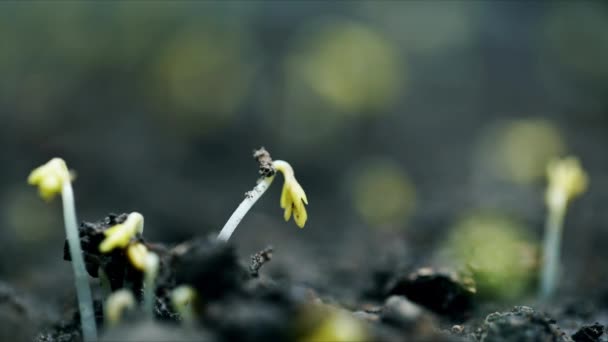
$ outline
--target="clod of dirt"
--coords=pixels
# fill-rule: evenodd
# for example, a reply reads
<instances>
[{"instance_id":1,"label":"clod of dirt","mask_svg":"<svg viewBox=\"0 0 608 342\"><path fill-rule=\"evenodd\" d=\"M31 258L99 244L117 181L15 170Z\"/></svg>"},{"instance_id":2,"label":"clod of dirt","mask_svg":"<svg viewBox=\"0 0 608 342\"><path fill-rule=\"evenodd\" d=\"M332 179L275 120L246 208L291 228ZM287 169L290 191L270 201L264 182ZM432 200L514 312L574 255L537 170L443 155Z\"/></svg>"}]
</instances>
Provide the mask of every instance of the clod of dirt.
<instances>
[{"instance_id":1,"label":"clod of dirt","mask_svg":"<svg viewBox=\"0 0 608 342\"><path fill-rule=\"evenodd\" d=\"M391 296L386 301L382 310L381 317L381 321L396 328L401 331L405 332L417 340L428 340L439 339L436 320L428 311L416 304L401 296Z\"/></svg>"},{"instance_id":2,"label":"clod of dirt","mask_svg":"<svg viewBox=\"0 0 608 342\"><path fill-rule=\"evenodd\" d=\"M109 253L101 253L99 250L99 245L105 238L104 231L113 226L124 222L128 216L127 212L122 214L109 214L105 219L95 222L82 222L79 228L79 235L87 271L91 277L98 278L99 267L103 268L109 279L112 290L116 290L125 286L125 282L132 284L136 288L141 288L142 278L142 272L134 268L128 260L125 249L116 249ZM67 240L64 245L64 260L71 261ZM138 240L143 243L143 238L139 235Z\"/></svg>"},{"instance_id":3,"label":"clod of dirt","mask_svg":"<svg viewBox=\"0 0 608 342\"><path fill-rule=\"evenodd\" d=\"M452 272L444 271L437 271L431 268L422 268L406 276L398 277L389 287L388 295L401 295L405 296L412 301L425 307L441 315L444 315L454 319L461 319L467 316L472 306L475 289L470 280L465 281Z\"/></svg>"},{"instance_id":4,"label":"clod of dirt","mask_svg":"<svg viewBox=\"0 0 608 342\"><path fill-rule=\"evenodd\" d=\"M93 222L82 222L79 229L79 234L87 271L91 277L99 277L99 270L103 269L109 280L112 291L127 287L132 289L135 297L141 299L143 287L143 273L132 265L127 256L125 249L118 248L109 253L101 253L98 246L105 238L104 230L124 222L128 216L127 212L122 214L110 214L101 221ZM167 263L168 253L165 247L161 244L150 244L145 242L142 236L138 235L135 240L142 243L151 251L157 254L160 259L159 273L157 279L155 314L157 318L175 320L177 316L170 307L169 293L174 286ZM71 262L67 240L64 246L64 259Z\"/></svg>"},{"instance_id":5,"label":"clod of dirt","mask_svg":"<svg viewBox=\"0 0 608 342\"><path fill-rule=\"evenodd\" d=\"M74 326L69 324L60 323L52 327L50 330L44 331L37 336L34 340L36 342L77 342L82 341L81 335L79 331L79 327Z\"/></svg>"},{"instance_id":6,"label":"clod of dirt","mask_svg":"<svg viewBox=\"0 0 608 342\"><path fill-rule=\"evenodd\" d=\"M424 312L422 308L403 297L399 296L391 296L386 301L382 310L381 315L382 321L399 326L403 326L410 327L415 325L419 319L423 316Z\"/></svg>"},{"instance_id":7,"label":"clod of dirt","mask_svg":"<svg viewBox=\"0 0 608 342\"><path fill-rule=\"evenodd\" d=\"M268 262L272 259L273 247L269 246L251 256L251 262L249 267L250 275L253 277L259 277L259 271L264 264Z\"/></svg>"},{"instance_id":8,"label":"clod of dirt","mask_svg":"<svg viewBox=\"0 0 608 342\"><path fill-rule=\"evenodd\" d=\"M594 323L596 324L581 327L576 333L572 335L572 339L576 342L596 342L600 341L600 337L604 334L604 326L598 323Z\"/></svg>"},{"instance_id":9,"label":"clod of dirt","mask_svg":"<svg viewBox=\"0 0 608 342\"><path fill-rule=\"evenodd\" d=\"M290 332L290 320L293 316L292 311L287 307L266 301L258 300L247 300L240 298L227 301L218 302L210 304L206 309L205 316L201 318L200 322L213 328L223 337L222 340L229 341L288 341Z\"/></svg>"},{"instance_id":10,"label":"clod of dirt","mask_svg":"<svg viewBox=\"0 0 608 342\"><path fill-rule=\"evenodd\" d=\"M207 341L212 342L217 340L214 336L204 330L198 329L195 331L177 326L173 326L151 321L143 321L125 324L122 324L115 328L110 329L101 336L100 342L112 342L116 341L133 342L147 341L154 342L163 342L170 341L181 342L190 341L194 342L201 341Z\"/></svg>"},{"instance_id":11,"label":"clod of dirt","mask_svg":"<svg viewBox=\"0 0 608 342\"><path fill-rule=\"evenodd\" d=\"M261 149L255 150L254 149L253 156L258 162L259 166L259 173L264 177L270 177L274 175L276 171L272 164L272 159L268 151L263 147L259 148Z\"/></svg>"},{"instance_id":12,"label":"clod of dirt","mask_svg":"<svg viewBox=\"0 0 608 342\"><path fill-rule=\"evenodd\" d=\"M75 307L63 313L63 318L55 322L49 327L43 330L35 339L36 342L77 342L82 341L80 318L80 312L76 309L77 305L75 302ZM93 304L94 314L98 327L102 327L103 319L103 308L100 301L95 300Z\"/></svg>"},{"instance_id":13,"label":"clod of dirt","mask_svg":"<svg viewBox=\"0 0 608 342\"><path fill-rule=\"evenodd\" d=\"M242 291L244 282L249 278L248 272L244 266L240 264L234 250L233 246L222 241L218 241L214 236L190 241L179 245L170 251L171 258L170 262L174 275L176 285L186 284L195 288L199 296L207 301L221 298L231 294L236 294Z\"/></svg>"},{"instance_id":14,"label":"clod of dirt","mask_svg":"<svg viewBox=\"0 0 608 342\"><path fill-rule=\"evenodd\" d=\"M484 342L497 342L536 341L540 342L549 341L563 341L568 342L572 341L568 335L561 331L554 320L541 313L537 312L532 308L524 306L518 306L509 312L493 313L487 316L482 327L475 332L474 336L477 341Z\"/></svg>"},{"instance_id":15,"label":"clod of dirt","mask_svg":"<svg viewBox=\"0 0 608 342\"><path fill-rule=\"evenodd\" d=\"M37 326L34 323L31 314L22 299L18 297L11 287L3 283L0 283L0 341L29 341L34 337Z\"/></svg>"}]
</instances>

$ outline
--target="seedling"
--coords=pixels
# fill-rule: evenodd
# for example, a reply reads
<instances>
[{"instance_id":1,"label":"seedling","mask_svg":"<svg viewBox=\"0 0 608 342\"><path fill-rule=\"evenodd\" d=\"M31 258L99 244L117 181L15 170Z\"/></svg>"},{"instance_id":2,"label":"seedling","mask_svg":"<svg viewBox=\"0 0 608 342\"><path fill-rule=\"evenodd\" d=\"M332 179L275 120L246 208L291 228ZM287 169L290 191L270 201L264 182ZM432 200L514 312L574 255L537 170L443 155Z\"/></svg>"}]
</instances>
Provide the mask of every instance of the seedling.
<instances>
[{"instance_id":1,"label":"seedling","mask_svg":"<svg viewBox=\"0 0 608 342\"><path fill-rule=\"evenodd\" d=\"M131 264L140 271L145 272L146 268L146 261L148 250L144 244L140 243L135 243L129 245L127 249L127 256Z\"/></svg>"},{"instance_id":2,"label":"seedling","mask_svg":"<svg viewBox=\"0 0 608 342\"><path fill-rule=\"evenodd\" d=\"M117 248L126 248L126 253L129 260L133 266L144 273L144 294L143 309L150 318L153 318L154 312L154 301L156 277L158 273L159 263L159 257L155 253L151 252L141 243L137 242L133 243L132 239L138 234L143 233L144 223L144 216L137 212L132 212L123 223L114 226L107 229L104 233L106 237L99 246L99 250L103 253L108 253Z\"/></svg>"},{"instance_id":3,"label":"seedling","mask_svg":"<svg viewBox=\"0 0 608 342\"><path fill-rule=\"evenodd\" d=\"M194 303L197 299L197 295L196 290L190 286L186 285L182 285L177 287L172 291L170 296L172 304L174 308L180 315L182 319L185 323L189 324L193 322L196 316L194 309Z\"/></svg>"},{"instance_id":4,"label":"seedling","mask_svg":"<svg viewBox=\"0 0 608 342\"><path fill-rule=\"evenodd\" d=\"M146 256L145 268L144 285L144 302L143 306L144 310L149 317L153 319L154 316L155 292L156 288L156 278L158 274L159 264L159 259L158 255L152 252L148 252Z\"/></svg>"},{"instance_id":5,"label":"seedling","mask_svg":"<svg viewBox=\"0 0 608 342\"><path fill-rule=\"evenodd\" d=\"M124 222L107 229L104 233L106 237L99 246L100 252L107 253L116 248L125 248L130 242L135 235L143 233L144 223L144 218L139 212L132 212Z\"/></svg>"},{"instance_id":6,"label":"seedling","mask_svg":"<svg viewBox=\"0 0 608 342\"><path fill-rule=\"evenodd\" d=\"M156 278L158 273L159 263L159 257L154 253L149 251L144 244L138 242L130 244L127 249L127 255L129 260L133 266L143 272L144 272L144 295L143 308L149 318L153 318L154 314L154 299L156 284Z\"/></svg>"},{"instance_id":7,"label":"seedling","mask_svg":"<svg viewBox=\"0 0 608 342\"><path fill-rule=\"evenodd\" d=\"M277 171L282 173L285 181L283 187L280 202L281 209L284 209L284 218L287 222L293 214L294 220L299 227L303 228L307 220L307 214L305 206L308 202L305 192L295 178L294 171L290 164L285 161L279 160L272 161L269 153L263 147L253 153L255 157L260 165L260 173L262 177L252 191L247 192L244 199L231 216L218 235L219 240L226 241L230 238L236 228L246 214L271 185L275 177Z\"/></svg>"},{"instance_id":8,"label":"seedling","mask_svg":"<svg viewBox=\"0 0 608 342\"><path fill-rule=\"evenodd\" d=\"M73 191L71 183L72 176L64 160L60 158L54 158L45 164L33 170L28 177L28 184L38 186L40 196L47 201L52 200L57 194L61 193L63 205L63 210L66 233L75 279L75 283L79 307L83 337L84 341L97 341L97 331L92 302L92 297L79 238Z\"/></svg>"},{"instance_id":9,"label":"seedling","mask_svg":"<svg viewBox=\"0 0 608 342\"><path fill-rule=\"evenodd\" d=\"M554 293L556 288L559 270L560 249L563 226L564 219L569 202L574 198L582 194L586 190L588 183L588 179L587 175L581 166L579 160L573 157L569 157L564 159L552 161L547 167L548 185L545 197L545 201L548 209L544 242L543 249L543 264L540 293L542 299L549 299Z\"/></svg>"},{"instance_id":10,"label":"seedling","mask_svg":"<svg viewBox=\"0 0 608 342\"><path fill-rule=\"evenodd\" d=\"M131 291L124 289L120 289L111 294L107 299L104 306L104 318L107 326L114 326L119 323L122 317L123 313L126 309L134 309L136 304L135 299Z\"/></svg>"}]
</instances>

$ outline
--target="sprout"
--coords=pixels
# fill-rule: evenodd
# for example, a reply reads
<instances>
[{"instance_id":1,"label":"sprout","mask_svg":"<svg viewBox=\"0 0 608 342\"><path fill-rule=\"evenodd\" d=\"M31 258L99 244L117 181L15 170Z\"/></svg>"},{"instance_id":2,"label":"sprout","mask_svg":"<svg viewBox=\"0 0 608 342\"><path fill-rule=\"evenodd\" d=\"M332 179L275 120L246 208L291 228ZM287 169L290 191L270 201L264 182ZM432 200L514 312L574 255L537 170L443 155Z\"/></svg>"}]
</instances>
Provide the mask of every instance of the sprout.
<instances>
[{"instance_id":1,"label":"sprout","mask_svg":"<svg viewBox=\"0 0 608 342\"><path fill-rule=\"evenodd\" d=\"M307 213L304 204L308 205L308 201L305 192L295 178L294 171L290 164L281 160L277 160L272 163L273 167L277 170L283 173L284 179L285 180L282 191L280 202L280 206L285 210L284 215L285 221L288 221L293 211L294 220L298 226L298 227L303 228L307 219Z\"/></svg>"},{"instance_id":2,"label":"sprout","mask_svg":"<svg viewBox=\"0 0 608 342\"><path fill-rule=\"evenodd\" d=\"M127 256L132 266L144 273L144 294L143 309L152 319L154 315L154 308L155 288L156 278L158 274L159 265L160 261L158 255L149 251L145 245L139 242L131 243L127 248Z\"/></svg>"},{"instance_id":3,"label":"sprout","mask_svg":"<svg viewBox=\"0 0 608 342\"><path fill-rule=\"evenodd\" d=\"M197 299L197 294L195 289L190 286L186 285L182 285L177 287L172 291L170 296L172 304L175 310L179 313L182 318L184 322L189 323L193 322L195 317L195 313L193 307L194 303Z\"/></svg>"},{"instance_id":4,"label":"sprout","mask_svg":"<svg viewBox=\"0 0 608 342\"><path fill-rule=\"evenodd\" d=\"M104 231L106 237L99 246L99 250L103 253L107 253L116 248L125 248L136 234L140 234L143 233L144 219L140 213L132 212L123 223L111 227Z\"/></svg>"},{"instance_id":5,"label":"sprout","mask_svg":"<svg viewBox=\"0 0 608 342\"><path fill-rule=\"evenodd\" d=\"M64 160L60 158L54 158L45 164L33 170L28 177L28 183L31 185L38 186L40 195L44 200L49 201L53 199L58 194L62 192L65 183L70 183L72 178Z\"/></svg>"},{"instance_id":6,"label":"sprout","mask_svg":"<svg viewBox=\"0 0 608 342\"><path fill-rule=\"evenodd\" d=\"M144 244L140 243L135 243L130 245L127 249L127 256L132 265L137 269L141 271L145 271L147 258L148 250Z\"/></svg>"},{"instance_id":7,"label":"sprout","mask_svg":"<svg viewBox=\"0 0 608 342\"><path fill-rule=\"evenodd\" d=\"M66 165L65 161L59 158L53 158L47 163L33 170L28 177L28 183L35 186L38 186L40 195L44 200L49 201L54 198L57 194L62 193L63 209L66 233L73 269L81 319L83 337L84 341L95 341L97 338L97 331L92 302L91 292L88 281L88 277L82 253L77 224L73 191L71 184L72 176Z\"/></svg>"},{"instance_id":8,"label":"sprout","mask_svg":"<svg viewBox=\"0 0 608 342\"><path fill-rule=\"evenodd\" d=\"M280 206L284 209L284 218L287 222L293 213L294 220L299 227L303 228L308 218L305 206L308 202L305 192L295 178L294 171L290 164L285 161L280 160L272 161L268 152L263 147L254 152L254 156L258 161L260 165L260 173L262 177L252 191L246 193L245 198L237 208L226 223L219 234L218 239L223 241L227 241L243 218L251 208L266 191L272 183L277 170L283 174L285 182L283 188L280 202Z\"/></svg>"},{"instance_id":9,"label":"sprout","mask_svg":"<svg viewBox=\"0 0 608 342\"><path fill-rule=\"evenodd\" d=\"M550 210L564 210L569 201L585 192L588 184L588 179L587 175L581 166L579 160L573 157L569 157L564 159L551 161L547 168L547 174L549 182L545 198L546 203Z\"/></svg>"},{"instance_id":10,"label":"sprout","mask_svg":"<svg viewBox=\"0 0 608 342\"><path fill-rule=\"evenodd\" d=\"M548 209L543 250L543 267L541 281L540 294L542 298L546 299L551 297L555 291L557 283L559 258L561 241L561 234L563 227L563 222L568 204L571 200L580 195L586 190L588 183L588 179L587 175L581 166L579 160L573 157L569 157L563 159L550 162L547 168L548 186L545 197L545 201Z\"/></svg>"},{"instance_id":11,"label":"sprout","mask_svg":"<svg viewBox=\"0 0 608 342\"><path fill-rule=\"evenodd\" d=\"M113 326L120 322L123 313L125 309L134 309L135 305L135 299L131 291L124 289L120 289L111 294L107 299L105 303L104 310L104 316L107 326Z\"/></svg>"},{"instance_id":12,"label":"sprout","mask_svg":"<svg viewBox=\"0 0 608 342\"><path fill-rule=\"evenodd\" d=\"M159 265L160 261L158 255L152 252L147 252L145 261L144 282L144 303L143 305L144 311L149 315L150 319L154 317L154 311L156 283L156 278L158 274Z\"/></svg>"}]
</instances>

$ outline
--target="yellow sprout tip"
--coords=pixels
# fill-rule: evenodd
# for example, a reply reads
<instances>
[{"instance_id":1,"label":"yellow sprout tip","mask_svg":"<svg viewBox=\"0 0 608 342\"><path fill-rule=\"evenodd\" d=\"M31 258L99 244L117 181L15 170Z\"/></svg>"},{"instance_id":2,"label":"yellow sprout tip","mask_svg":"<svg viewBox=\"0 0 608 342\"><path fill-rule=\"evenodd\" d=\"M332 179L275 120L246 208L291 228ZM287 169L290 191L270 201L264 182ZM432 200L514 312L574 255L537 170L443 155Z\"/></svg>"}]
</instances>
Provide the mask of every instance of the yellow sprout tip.
<instances>
[{"instance_id":1,"label":"yellow sprout tip","mask_svg":"<svg viewBox=\"0 0 608 342\"><path fill-rule=\"evenodd\" d=\"M122 314L125 309L134 309L136 304L135 299L133 295L130 290L125 289L121 289L112 293L108 298L104 309L105 313L105 318L109 325L115 325L121 321Z\"/></svg>"},{"instance_id":2,"label":"yellow sprout tip","mask_svg":"<svg viewBox=\"0 0 608 342\"><path fill-rule=\"evenodd\" d=\"M571 200L579 196L585 192L588 186L588 177L577 158L573 157L569 157L553 161L548 164L547 168L548 186L546 194L546 202L549 207L554 207L565 206Z\"/></svg>"},{"instance_id":3,"label":"yellow sprout tip","mask_svg":"<svg viewBox=\"0 0 608 342\"><path fill-rule=\"evenodd\" d=\"M134 267L142 272L146 270L146 262L148 250L144 244L140 243L130 244L127 250L127 255L129 260Z\"/></svg>"},{"instance_id":4,"label":"yellow sprout tip","mask_svg":"<svg viewBox=\"0 0 608 342\"><path fill-rule=\"evenodd\" d=\"M294 220L298 227L303 228L308 218L305 206L308 204L308 199L303 189L296 179L292 167L286 162L281 160L277 160L272 163L276 170L280 171L284 177L284 183L281 196L280 203L281 208L284 209L284 218L287 222L293 214Z\"/></svg>"},{"instance_id":5,"label":"yellow sprout tip","mask_svg":"<svg viewBox=\"0 0 608 342\"><path fill-rule=\"evenodd\" d=\"M38 186L39 194L44 200L49 201L53 199L57 194L61 193L63 185L67 182L70 182L72 178L70 173L64 160L60 158L54 158L45 164L34 169L29 175L27 180L29 185Z\"/></svg>"},{"instance_id":6,"label":"yellow sprout tip","mask_svg":"<svg viewBox=\"0 0 608 342\"><path fill-rule=\"evenodd\" d=\"M100 252L107 253L116 248L125 248L130 242L132 238L139 234L143 233L144 219L140 213L132 212L123 223L111 227L104 231L105 238L99 246Z\"/></svg>"}]
</instances>

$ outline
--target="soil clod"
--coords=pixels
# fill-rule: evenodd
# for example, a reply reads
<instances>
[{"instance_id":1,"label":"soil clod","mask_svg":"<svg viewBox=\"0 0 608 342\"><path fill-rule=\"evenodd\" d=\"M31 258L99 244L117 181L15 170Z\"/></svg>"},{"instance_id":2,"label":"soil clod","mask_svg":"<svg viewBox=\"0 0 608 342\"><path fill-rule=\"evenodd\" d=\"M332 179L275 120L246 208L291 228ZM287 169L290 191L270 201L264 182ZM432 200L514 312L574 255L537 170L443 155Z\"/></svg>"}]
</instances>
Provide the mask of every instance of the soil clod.
<instances>
[{"instance_id":1,"label":"soil clod","mask_svg":"<svg viewBox=\"0 0 608 342\"><path fill-rule=\"evenodd\" d=\"M475 338L481 342L538 341L572 341L569 336L560 330L555 321L544 314L536 311L530 307L522 306L518 306L507 312L500 312L493 313L487 316L482 327L476 331Z\"/></svg>"},{"instance_id":2,"label":"soil clod","mask_svg":"<svg viewBox=\"0 0 608 342\"><path fill-rule=\"evenodd\" d=\"M598 323L596 323L588 326L584 326L577 331L576 333L572 335L572 339L576 342L596 342L600 341L600 337L604 334L604 326Z\"/></svg>"},{"instance_id":3,"label":"soil clod","mask_svg":"<svg viewBox=\"0 0 608 342\"><path fill-rule=\"evenodd\" d=\"M459 276L452 272L446 271L437 271L431 268L422 268L406 276L401 276L390 286L389 295L403 295L412 301L429 309L439 314L458 319L465 317L469 312L472 307L472 303L475 292L474 288L469 283L462 280Z\"/></svg>"}]
</instances>

